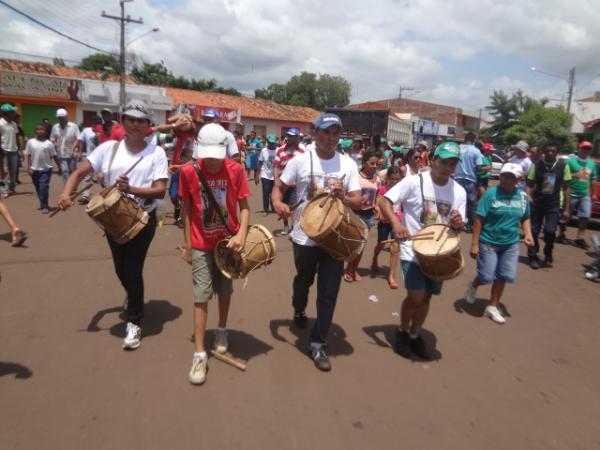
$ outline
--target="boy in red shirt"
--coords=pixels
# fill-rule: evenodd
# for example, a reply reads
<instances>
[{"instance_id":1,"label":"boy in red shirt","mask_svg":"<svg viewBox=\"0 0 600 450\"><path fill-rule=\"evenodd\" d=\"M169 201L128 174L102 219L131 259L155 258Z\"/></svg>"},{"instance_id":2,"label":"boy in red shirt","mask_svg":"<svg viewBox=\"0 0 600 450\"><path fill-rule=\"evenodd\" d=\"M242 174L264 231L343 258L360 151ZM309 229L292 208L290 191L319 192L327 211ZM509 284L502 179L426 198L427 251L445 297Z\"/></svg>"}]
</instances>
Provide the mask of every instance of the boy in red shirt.
<instances>
[{"instance_id":1,"label":"boy in red shirt","mask_svg":"<svg viewBox=\"0 0 600 450\"><path fill-rule=\"evenodd\" d=\"M228 229L236 234L229 240L228 247L240 252L244 248L249 221L250 211L248 203L250 192L244 168L233 160L226 159L227 137L225 129L218 124L213 123L203 126L198 135L198 167L204 175L218 205L218 211L212 204L209 193L204 190L195 164L187 164L180 169L179 192L182 199L181 216L183 220L185 244L184 259L192 265L194 308L195 352L188 380L193 384L201 384L206 380L207 358L204 343L209 300L218 296L219 310L219 321L215 336L214 351L225 354L228 346L226 327L231 297L233 291L232 280L224 276L216 266L213 256L213 251L218 241L229 236ZM237 204L240 210L239 219L237 213Z\"/></svg>"}]
</instances>

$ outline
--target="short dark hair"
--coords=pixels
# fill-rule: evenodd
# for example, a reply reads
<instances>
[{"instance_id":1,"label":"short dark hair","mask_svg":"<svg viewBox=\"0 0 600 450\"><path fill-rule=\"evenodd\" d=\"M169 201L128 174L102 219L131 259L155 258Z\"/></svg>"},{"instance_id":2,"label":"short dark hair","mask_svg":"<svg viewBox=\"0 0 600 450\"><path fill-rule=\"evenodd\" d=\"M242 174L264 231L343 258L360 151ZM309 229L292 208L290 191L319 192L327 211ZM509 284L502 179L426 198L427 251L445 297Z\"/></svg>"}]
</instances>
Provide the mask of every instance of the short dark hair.
<instances>
[{"instance_id":1,"label":"short dark hair","mask_svg":"<svg viewBox=\"0 0 600 450\"><path fill-rule=\"evenodd\" d=\"M558 143L554 141L550 141L546 143L545 143L542 148L545 150L549 147L556 147L558 150L559 146Z\"/></svg>"},{"instance_id":2,"label":"short dark hair","mask_svg":"<svg viewBox=\"0 0 600 450\"><path fill-rule=\"evenodd\" d=\"M375 157L379 159L383 156L382 152L373 149L369 149L363 154L362 161L365 162L369 160L370 158Z\"/></svg>"},{"instance_id":3,"label":"short dark hair","mask_svg":"<svg viewBox=\"0 0 600 450\"><path fill-rule=\"evenodd\" d=\"M387 169L386 173L386 177L390 177L396 174L401 174L401 170L400 167L396 166L391 166Z\"/></svg>"},{"instance_id":4,"label":"short dark hair","mask_svg":"<svg viewBox=\"0 0 600 450\"><path fill-rule=\"evenodd\" d=\"M476 137L475 133L471 132L467 132L465 136L465 141L471 142L475 141Z\"/></svg>"}]
</instances>

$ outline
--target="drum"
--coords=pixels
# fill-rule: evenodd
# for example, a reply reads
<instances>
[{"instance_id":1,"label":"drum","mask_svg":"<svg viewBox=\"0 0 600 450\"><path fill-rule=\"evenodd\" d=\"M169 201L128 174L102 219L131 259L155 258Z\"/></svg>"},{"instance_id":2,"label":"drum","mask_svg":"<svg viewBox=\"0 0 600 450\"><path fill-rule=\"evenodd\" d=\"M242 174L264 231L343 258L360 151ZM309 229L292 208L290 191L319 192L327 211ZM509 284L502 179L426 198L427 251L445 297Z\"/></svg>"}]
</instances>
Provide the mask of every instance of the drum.
<instances>
[{"instance_id":1,"label":"drum","mask_svg":"<svg viewBox=\"0 0 600 450\"><path fill-rule=\"evenodd\" d=\"M111 186L103 190L92 198L86 207L86 212L100 227L104 232L112 237L118 244L123 244L134 238L145 226L148 222L149 217L147 212L140 208L136 201L123 194L115 187Z\"/></svg>"},{"instance_id":2,"label":"drum","mask_svg":"<svg viewBox=\"0 0 600 450\"><path fill-rule=\"evenodd\" d=\"M270 264L276 258L276 246L274 238L267 228L261 225L253 225L249 227L244 250L240 253L228 248L229 237L218 242L214 251L214 259L217 266L222 273L228 278L233 279L246 278L250 272L263 266Z\"/></svg>"},{"instance_id":3,"label":"drum","mask_svg":"<svg viewBox=\"0 0 600 450\"><path fill-rule=\"evenodd\" d=\"M464 267L464 261L460 249L460 239L458 233L453 230L449 227L443 224L433 224L425 227L416 234L412 242L413 250L415 254L421 271L429 278L435 281L442 281L454 278L460 274ZM424 235L431 234L428 238Z\"/></svg>"},{"instance_id":4,"label":"drum","mask_svg":"<svg viewBox=\"0 0 600 450\"><path fill-rule=\"evenodd\" d=\"M368 229L365 223L353 213L351 209L345 206L340 199L324 193L312 199L305 207L302 213L300 224L306 235L326 250L328 254L338 260L351 261L363 251L368 235Z\"/></svg>"}]
</instances>

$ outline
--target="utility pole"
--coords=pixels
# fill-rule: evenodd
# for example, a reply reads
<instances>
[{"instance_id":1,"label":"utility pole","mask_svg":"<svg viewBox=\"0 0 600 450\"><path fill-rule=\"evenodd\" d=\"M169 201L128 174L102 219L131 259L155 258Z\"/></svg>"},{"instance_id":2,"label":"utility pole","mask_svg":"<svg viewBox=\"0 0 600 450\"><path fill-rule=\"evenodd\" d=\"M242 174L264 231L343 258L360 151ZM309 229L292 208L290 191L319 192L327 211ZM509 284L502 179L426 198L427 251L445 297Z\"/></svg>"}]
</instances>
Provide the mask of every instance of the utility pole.
<instances>
[{"instance_id":1,"label":"utility pole","mask_svg":"<svg viewBox=\"0 0 600 450\"><path fill-rule=\"evenodd\" d=\"M567 112L570 113L573 91L575 83L575 72L576 68L572 67L569 73L568 84L568 91L567 108Z\"/></svg>"},{"instance_id":2,"label":"utility pole","mask_svg":"<svg viewBox=\"0 0 600 450\"><path fill-rule=\"evenodd\" d=\"M402 92L405 91L413 91L417 89L410 87L408 87L400 86L399 91L398 99L401 99L402 97Z\"/></svg>"},{"instance_id":3,"label":"utility pole","mask_svg":"<svg viewBox=\"0 0 600 450\"><path fill-rule=\"evenodd\" d=\"M129 15L125 17L125 3L134 1L132 0L119 0L119 2L121 13L120 17L106 14L105 11L102 11L101 17L112 19L119 21L121 30L120 37L120 84L119 99L120 107L123 108L126 102L125 81L125 77L126 73L125 68L125 23L132 23L143 24L143 19L141 18L138 20L132 19Z\"/></svg>"}]
</instances>

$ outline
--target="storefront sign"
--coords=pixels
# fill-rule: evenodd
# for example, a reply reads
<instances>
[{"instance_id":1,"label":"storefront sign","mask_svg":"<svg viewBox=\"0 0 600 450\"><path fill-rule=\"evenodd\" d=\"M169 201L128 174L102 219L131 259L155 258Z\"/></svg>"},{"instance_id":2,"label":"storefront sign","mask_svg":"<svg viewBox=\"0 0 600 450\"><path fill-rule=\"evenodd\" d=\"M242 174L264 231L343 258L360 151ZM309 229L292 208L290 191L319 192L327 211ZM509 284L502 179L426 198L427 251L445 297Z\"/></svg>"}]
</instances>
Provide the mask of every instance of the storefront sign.
<instances>
[{"instance_id":1,"label":"storefront sign","mask_svg":"<svg viewBox=\"0 0 600 450\"><path fill-rule=\"evenodd\" d=\"M187 110L194 118L201 119L205 111L211 109L216 110L219 114L219 118L221 122L232 123L241 123L241 114L239 110L228 108L207 106L201 105L179 104L176 109L177 113L185 112Z\"/></svg>"},{"instance_id":2,"label":"storefront sign","mask_svg":"<svg viewBox=\"0 0 600 450\"><path fill-rule=\"evenodd\" d=\"M5 95L20 96L61 98L73 101L79 101L80 81L71 79L59 78L42 76L24 73L0 71L0 92Z\"/></svg>"}]
</instances>

